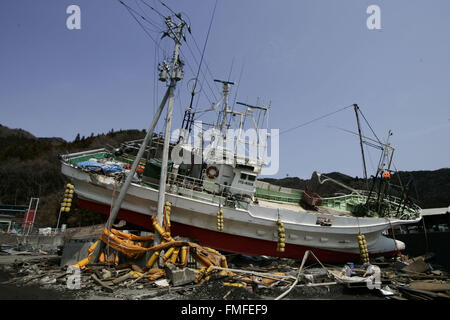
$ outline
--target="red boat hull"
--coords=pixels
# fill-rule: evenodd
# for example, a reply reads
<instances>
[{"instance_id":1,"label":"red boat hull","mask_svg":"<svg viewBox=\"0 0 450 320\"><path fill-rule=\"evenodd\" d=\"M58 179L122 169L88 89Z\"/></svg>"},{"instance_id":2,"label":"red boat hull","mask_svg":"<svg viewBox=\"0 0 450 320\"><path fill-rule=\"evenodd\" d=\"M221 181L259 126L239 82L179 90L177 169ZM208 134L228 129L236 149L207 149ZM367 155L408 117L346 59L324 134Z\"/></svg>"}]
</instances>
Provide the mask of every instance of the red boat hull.
<instances>
[{"instance_id":1,"label":"red boat hull","mask_svg":"<svg viewBox=\"0 0 450 320\"><path fill-rule=\"evenodd\" d=\"M342 263L360 261L360 255L352 253L330 250L286 243L285 252L281 253L276 250L277 246L276 242L241 236L200 228L171 221L171 234L174 236L180 236L195 239L202 245L214 248L223 251L248 255L253 256L268 256L297 259L301 259L307 250L311 250L318 259L323 262ZM152 222L150 216L124 209L120 209L117 218L152 231L153 229ZM79 198L78 203L81 207L104 214L108 216L110 212L110 206ZM379 254L370 254L371 257L381 256L388 257L392 257L396 255L396 251ZM310 260L314 259L310 256Z\"/></svg>"}]
</instances>

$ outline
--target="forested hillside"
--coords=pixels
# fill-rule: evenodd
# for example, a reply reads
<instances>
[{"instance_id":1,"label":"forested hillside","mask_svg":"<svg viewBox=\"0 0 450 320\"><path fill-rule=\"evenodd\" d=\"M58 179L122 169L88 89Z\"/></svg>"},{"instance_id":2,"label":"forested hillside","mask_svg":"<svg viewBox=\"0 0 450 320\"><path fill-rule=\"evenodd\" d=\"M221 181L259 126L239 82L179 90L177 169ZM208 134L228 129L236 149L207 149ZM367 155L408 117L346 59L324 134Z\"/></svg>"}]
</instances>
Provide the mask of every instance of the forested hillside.
<instances>
[{"instance_id":1,"label":"forested hillside","mask_svg":"<svg viewBox=\"0 0 450 320\"><path fill-rule=\"evenodd\" d=\"M69 142L59 138L38 138L21 129L11 129L0 125L0 204L7 204L28 205L31 197L39 197L40 199L36 223L38 227L56 226L61 201L65 188L65 184L69 181L62 175L58 155L103 147L110 145L116 147L122 142L129 140L140 139L145 136L145 131L129 130L111 131L105 134L92 135L87 137L77 135L73 141ZM90 225L101 221L101 217L97 214L89 212L75 205L70 213L63 215L62 222L72 226Z\"/></svg>"},{"instance_id":2,"label":"forested hillside","mask_svg":"<svg viewBox=\"0 0 450 320\"><path fill-rule=\"evenodd\" d=\"M141 139L146 135L144 130L129 130L111 131L105 134L91 135L87 137L77 135L72 142L59 138L39 138L21 129L13 129L0 125L0 204L9 204L28 205L30 197L40 197L40 202L36 221L37 227L55 227L65 186L68 180L62 175L58 155L109 146L118 147L120 143L130 140ZM392 184L399 184L399 180L404 186L408 186L408 195L416 200L422 208L439 207L446 207L450 205L450 167L438 170L426 171L398 172L391 177ZM324 196L331 196L337 193L349 192L343 188L333 183L320 184L314 173L311 179L306 180L293 177L289 177L282 179L263 179L265 181L282 186L300 189L306 189ZM74 205L71 212L62 216L62 222L74 227L95 224L103 221L100 215L86 210ZM325 175L356 189L365 189L367 185L367 180L355 178L340 173L334 172Z\"/></svg>"}]
</instances>

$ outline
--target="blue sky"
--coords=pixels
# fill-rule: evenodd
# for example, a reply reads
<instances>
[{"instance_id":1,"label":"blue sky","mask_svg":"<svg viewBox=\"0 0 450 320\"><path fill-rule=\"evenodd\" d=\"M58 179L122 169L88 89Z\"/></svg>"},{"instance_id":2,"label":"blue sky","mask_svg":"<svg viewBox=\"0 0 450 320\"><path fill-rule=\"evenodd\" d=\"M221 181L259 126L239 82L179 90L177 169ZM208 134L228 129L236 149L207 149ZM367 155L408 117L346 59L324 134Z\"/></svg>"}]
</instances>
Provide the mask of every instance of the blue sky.
<instances>
[{"instance_id":1,"label":"blue sky","mask_svg":"<svg viewBox=\"0 0 450 320\"><path fill-rule=\"evenodd\" d=\"M266 103L271 101L270 128L285 130L357 102L379 138L385 138L389 129L393 131L391 142L396 149L394 161L398 170L433 170L449 166L450 152L450 21L450 2L446 0L370 0L279 0L218 0L205 55L203 84L198 102L199 108L208 108L215 98L220 97L220 87L212 79L228 79L239 82L237 100L256 105L257 98ZM39 137L60 137L72 141L78 133L85 136L120 129L148 128L156 107L166 88L155 79L156 64L171 50L172 44L167 38L159 42L160 34L149 29L158 46L144 32L125 8L116 0L2 0L0 4L0 124L13 128L22 128ZM315 170L323 172L339 171L354 176L362 176L362 164L358 138L334 127L357 131L354 111L349 108L332 116L280 135L280 171L275 177L296 176L308 179ZM192 35L187 35L188 44L182 44L182 52L187 62L184 80L177 84L173 127L181 125L181 116L189 103L190 93L187 82L195 76L200 55L196 45L203 48L215 0L165 0L172 9L188 17L192 28ZM70 30L66 28L67 8L71 3L81 7L81 30ZM381 30L369 30L366 25L368 5L379 5L381 12ZM123 1L162 27L162 19L140 0ZM369 174L374 174L380 153L371 148L366 156ZM163 14L170 13L156 0L144 0ZM363 134L370 135L370 129L363 123Z\"/></svg>"}]
</instances>

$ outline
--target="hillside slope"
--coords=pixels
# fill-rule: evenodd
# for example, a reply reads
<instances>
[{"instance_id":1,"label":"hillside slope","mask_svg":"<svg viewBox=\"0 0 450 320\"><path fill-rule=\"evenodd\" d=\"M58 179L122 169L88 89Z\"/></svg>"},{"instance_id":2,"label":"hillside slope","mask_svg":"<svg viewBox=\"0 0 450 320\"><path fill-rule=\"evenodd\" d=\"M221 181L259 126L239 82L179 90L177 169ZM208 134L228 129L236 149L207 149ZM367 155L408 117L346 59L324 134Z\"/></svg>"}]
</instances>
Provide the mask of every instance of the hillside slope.
<instances>
[{"instance_id":1,"label":"hillside slope","mask_svg":"<svg viewBox=\"0 0 450 320\"><path fill-rule=\"evenodd\" d=\"M92 135L86 138L77 136L74 141L68 142L61 138L38 138L21 129L12 129L0 125L0 204L9 204L28 205L31 197L39 197L40 199L36 223L38 227L56 226L61 201L65 186L68 181L62 174L58 155L63 154L104 147L108 145L117 146L122 142L129 140L142 139L145 135L145 131L133 130L110 131L106 134ZM62 223L66 223L70 226L82 226L100 222L101 218L98 214L90 212L75 205L69 214L63 214Z\"/></svg>"},{"instance_id":2,"label":"hillside slope","mask_svg":"<svg viewBox=\"0 0 450 320\"><path fill-rule=\"evenodd\" d=\"M110 131L110 133L87 137L77 136L74 141L68 142L61 138L39 138L21 129L13 129L0 125L0 204L13 204L28 205L30 197L40 197L40 202L36 221L37 227L55 227L64 190L67 179L62 175L58 155L109 146L117 147L121 143L129 140L142 139L146 131L132 130ZM398 184L398 176L404 185L409 184L409 196L414 197L422 208L437 207L446 207L450 205L450 167L438 170L432 171L422 171L400 172L392 176L391 181ZM331 196L337 193L348 193L344 188L329 182L320 185L314 173L310 179L305 180L294 177L289 177L281 179L262 179L266 181L278 185L292 188L305 189L316 192L322 196ZM66 223L70 226L82 226L103 222L100 215L74 205L71 212L62 216L62 223ZM364 179L355 178L336 172L324 174L356 189L365 189L366 183Z\"/></svg>"}]
</instances>

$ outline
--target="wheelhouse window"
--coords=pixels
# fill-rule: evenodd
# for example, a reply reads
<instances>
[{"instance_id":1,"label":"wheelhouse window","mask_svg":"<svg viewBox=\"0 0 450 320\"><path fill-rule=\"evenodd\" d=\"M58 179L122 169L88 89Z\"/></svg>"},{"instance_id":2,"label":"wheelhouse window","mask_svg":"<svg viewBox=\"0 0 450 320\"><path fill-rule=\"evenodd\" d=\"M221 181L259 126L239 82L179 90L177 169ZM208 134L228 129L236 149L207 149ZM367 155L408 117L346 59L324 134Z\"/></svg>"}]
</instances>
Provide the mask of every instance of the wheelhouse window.
<instances>
[{"instance_id":1,"label":"wheelhouse window","mask_svg":"<svg viewBox=\"0 0 450 320\"><path fill-rule=\"evenodd\" d=\"M241 173L239 183L244 184L251 186L253 186L254 183L256 179L256 175L247 174L245 173Z\"/></svg>"}]
</instances>

